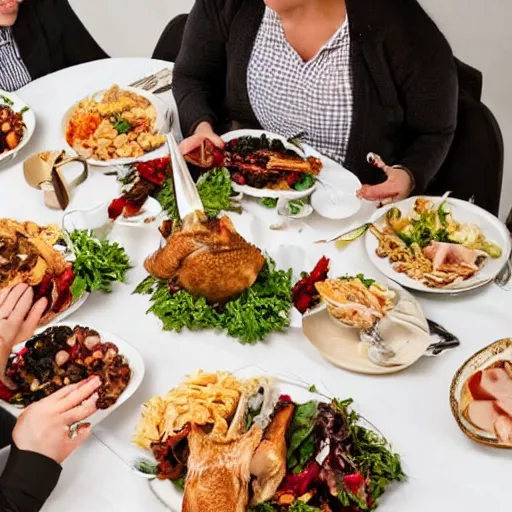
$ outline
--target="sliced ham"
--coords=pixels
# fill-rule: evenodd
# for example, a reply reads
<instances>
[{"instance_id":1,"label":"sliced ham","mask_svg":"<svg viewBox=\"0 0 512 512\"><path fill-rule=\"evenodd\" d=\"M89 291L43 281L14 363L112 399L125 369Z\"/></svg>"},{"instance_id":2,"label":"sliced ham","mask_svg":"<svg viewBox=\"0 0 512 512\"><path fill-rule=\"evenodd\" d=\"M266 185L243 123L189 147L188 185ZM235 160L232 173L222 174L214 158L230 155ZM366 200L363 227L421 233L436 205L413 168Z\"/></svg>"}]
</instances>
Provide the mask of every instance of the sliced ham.
<instances>
[{"instance_id":1,"label":"sliced ham","mask_svg":"<svg viewBox=\"0 0 512 512\"><path fill-rule=\"evenodd\" d=\"M500 417L500 414L496 408L494 402L490 400L475 400L470 403L466 411L466 418L476 427L490 433L494 432L495 424Z\"/></svg>"},{"instance_id":2,"label":"sliced ham","mask_svg":"<svg viewBox=\"0 0 512 512\"><path fill-rule=\"evenodd\" d=\"M504 401L512 399L512 380L505 369L501 368L490 368L477 372L468 380L468 386L472 396L476 400L497 400Z\"/></svg>"},{"instance_id":3,"label":"sliced ham","mask_svg":"<svg viewBox=\"0 0 512 512\"><path fill-rule=\"evenodd\" d=\"M423 249L424 255L433 262L433 267L435 271L444 265L457 265L463 263L476 266L478 258L487 256L485 252L474 249L470 249L458 244L439 242L431 242L428 246Z\"/></svg>"},{"instance_id":4,"label":"sliced ham","mask_svg":"<svg viewBox=\"0 0 512 512\"><path fill-rule=\"evenodd\" d=\"M494 431L499 441L504 443L508 443L512 444L512 419L507 416L501 415L496 421L494 425Z\"/></svg>"},{"instance_id":5,"label":"sliced ham","mask_svg":"<svg viewBox=\"0 0 512 512\"><path fill-rule=\"evenodd\" d=\"M497 409L500 413L505 415L511 418L512 420L512 398L502 400L494 402Z\"/></svg>"}]
</instances>

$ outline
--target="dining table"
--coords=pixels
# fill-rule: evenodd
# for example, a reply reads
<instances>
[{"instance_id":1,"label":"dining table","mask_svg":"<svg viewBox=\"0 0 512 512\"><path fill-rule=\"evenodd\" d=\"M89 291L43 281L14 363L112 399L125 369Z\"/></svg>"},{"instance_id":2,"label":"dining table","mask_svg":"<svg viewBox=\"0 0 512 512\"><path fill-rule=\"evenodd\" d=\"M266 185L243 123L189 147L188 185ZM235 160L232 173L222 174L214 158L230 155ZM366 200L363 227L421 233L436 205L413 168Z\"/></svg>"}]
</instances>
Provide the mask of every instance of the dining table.
<instances>
[{"instance_id":1,"label":"dining table","mask_svg":"<svg viewBox=\"0 0 512 512\"><path fill-rule=\"evenodd\" d=\"M137 349L145 362L145 377L135 394L102 422L101 427L119 439L129 443L140 415L141 405L154 395L164 394L178 384L184 376L200 369L208 371L231 370L254 366L270 372L295 375L311 384L322 384L335 397L353 399L355 409L379 429L401 456L407 481L391 486L381 500L379 510L397 512L462 512L482 510L504 511L510 508L507 492L512 464L512 451L495 449L474 443L463 435L452 415L449 400L450 383L456 371L473 353L495 341L512 336L512 293L491 283L476 290L453 295L413 292L427 317L442 325L460 339L460 346L435 357L423 357L405 371L385 376L363 375L340 369L325 360L304 335L299 323L256 344L242 344L220 332L165 332L157 318L145 312L149 309L148 297L131 293L145 275L143 260L160 245L160 234L155 223L138 227L116 225L109 235L126 249L132 264L126 283L117 283L110 294L95 293L65 321L117 335ZM62 70L34 81L18 91L19 96L35 111L37 123L34 136L12 162L0 169L0 216L44 223L61 224L63 211L46 209L41 191L28 187L23 174L23 160L39 151L66 148L62 119L70 106L86 96L115 84L124 86L173 64L145 58L115 58L92 62ZM333 244L314 244L315 240L331 237L367 221L375 208L365 203L359 213L345 221L328 220L315 214L302 221L276 227L280 220L276 214L254 201L244 200L242 214L230 214L241 233L275 259L278 266L309 271L323 254L330 258L332 275L362 273L375 279L383 278L367 257L364 241L360 238L341 250ZM93 435L64 464L60 481L43 509L48 512L90 512L165 511L165 507L152 492L147 480L135 474L111 447ZM90 167L88 179L73 192L68 210L87 210L108 202L120 193L114 176L105 175L105 168ZM177 139L181 138L176 107L171 90L158 96L174 113L173 132Z\"/></svg>"}]
</instances>

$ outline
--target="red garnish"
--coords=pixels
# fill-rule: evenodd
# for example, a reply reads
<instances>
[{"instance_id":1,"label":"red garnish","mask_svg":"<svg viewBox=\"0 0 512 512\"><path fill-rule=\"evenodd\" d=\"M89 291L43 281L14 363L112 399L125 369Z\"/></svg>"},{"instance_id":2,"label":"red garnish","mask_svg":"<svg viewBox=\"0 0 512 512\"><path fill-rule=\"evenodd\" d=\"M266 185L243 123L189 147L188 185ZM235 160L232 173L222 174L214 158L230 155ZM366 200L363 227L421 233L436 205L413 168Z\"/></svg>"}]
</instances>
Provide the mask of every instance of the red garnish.
<instances>
[{"instance_id":1,"label":"red garnish","mask_svg":"<svg viewBox=\"0 0 512 512\"><path fill-rule=\"evenodd\" d=\"M311 273L296 284L292 291L292 297L294 305L299 312L304 313L317 302L318 293L315 287L315 283L323 281L327 278L330 260L324 256L319 261Z\"/></svg>"},{"instance_id":2,"label":"red garnish","mask_svg":"<svg viewBox=\"0 0 512 512\"><path fill-rule=\"evenodd\" d=\"M46 274L40 284L35 288L34 293L34 303L38 300L43 297L47 297L50 293L52 288L53 278L51 274Z\"/></svg>"},{"instance_id":3,"label":"red garnish","mask_svg":"<svg viewBox=\"0 0 512 512\"><path fill-rule=\"evenodd\" d=\"M294 496L298 497L302 496L311 488L313 483L318 477L322 467L314 460L309 462L305 468L301 473L294 475L287 475L280 486L280 491L292 492Z\"/></svg>"},{"instance_id":4,"label":"red garnish","mask_svg":"<svg viewBox=\"0 0 512 512\"><path fill-rule=\"evenodd\" d=\"M355 473L353 474L347 475L343 477L343 483L345 487L349 492L353 494L358 495L361 489L364 489L365 481L364 477L359 473Z\"/></svg>"},{"instance_id":5,"label":"red garnish","mask_svg":"<svg viewBox=\"0 0 512 512\"><path fill-rule=\"evenodd\" d=\"M234 173L232 176L232 180L236 183L240 185L245 185L246 183L246 181L243 175L239 173Z\"/></svg>"},{"instance_id":6,"label":"red garnish","mask_svg":"<svg viewBox=\"0 0 512 512\"><path fill-rule=\"evenodd\" d=\"M136 167L140 178L145 180L153 184L158 186L162 186L166 178L165 168L166 168L165 164L159 161L151 161L147 162L140 162L136 164Z\"/></svg>"},{"instance_id":7,"label":"red garnish","mask_svg":"<svg viewBox=\"0 0 512 512\"><path fill-rule=\"evenodd\" d=\"M113 220L117 219L123 212L126 202L126 200L124 196L121 197L113 200L109 206L108 209L108 214L110 219Z\"/></svg>"},{"instance_id":8,"label":"red garnish","mask_svg":"<svg viewBox=\"0 0 512 512\"><path fill-rule=\"evenodd\" d=\"M0 384L0 400L8 401L14 396L16 392L7 388L1 381Z\"/></svg>"},{"instance_id":9,"label":"red garnish","mask_svg":"<svg viewBox=\"0 0 512 512\"><path fill-rule=\"evenodd\" d=\"M16 355L19 357L23 357L28 351L29 349L27 347L23 347L20 351L18 351Z\"/></svg>"},{"instance_id":10,"label":"red garnish","mask_svg":"<svg viewBox=\"0 0 512 512\"><path fill-rule=\"evenodd\" d=\"M292 188L300 179L302 175L302 173L296 172L291 172L286 175L286 181L289 187Z\"/></svg>"},{"instance_id":11,"label":"red garnish","mask_svg":"<svg viewBox=\"0 0 512 512\"><path fill-rule=\"evenodd\" d=\"M127 200L126 200L123 212L124 217L128 218L131 217L138 215L141 209L140 205L137 203Z\"/></svg>"},{"instance_id":12,"label":"red garnish","mask_svg":"<svg viewBox=\"0 0 512 512\"><path fill-rule=\"evenodd\" d=\"M213 164L214 168L223 166L224 162L224 154L221 150L217 149L214 151L213 158Z\"/></svg>"},{"instance_id":13,"label":"red garnish","mask_svg":"<svg viewBox=\"0 0 512 512\"><path fill-rule=\"evenodd\" d=\"M223 151L218 149L209 139L204 139L203 143L200 146L184 156L185 160L193 165L209 170L223 165L224 161L224 155Z\"/></svg>"},{"instance_id":14,"label":"red garnish","mask_svg":"<svg viewBox=\"0 0 512 512\"><path fill-rule=\"evenodd\" d=\"M71 295L70 288L74 280L74 273L72 267L69 267L64 270L64 272L54 280L54 294L55 296L51 307L52 311L58 312L64 309L65 305L69 304L72 299Z\"/></svg>"},{"instance_id":15,"label":"red garnish","mask_svg":"<svg viewBox=\"0 0 512 512\"><path fill-rule=\"evenodd\" d=\"M293 403L293 401L289 395L283 394L284 395L280 395L279 400L281 402Z\"/></svg>"}]
</instances>

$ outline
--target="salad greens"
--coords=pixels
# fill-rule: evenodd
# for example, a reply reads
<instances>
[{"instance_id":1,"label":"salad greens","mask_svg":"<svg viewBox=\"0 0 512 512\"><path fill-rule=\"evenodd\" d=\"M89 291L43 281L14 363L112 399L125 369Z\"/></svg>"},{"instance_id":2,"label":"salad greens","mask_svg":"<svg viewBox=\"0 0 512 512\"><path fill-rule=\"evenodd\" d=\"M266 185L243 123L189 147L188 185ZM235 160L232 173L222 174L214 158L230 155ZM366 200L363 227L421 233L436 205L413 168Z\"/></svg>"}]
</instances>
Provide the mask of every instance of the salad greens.
<instances>
[{"instance_id":1,"label":"salad greens","mask_svg":"<svg viewBox=\"0 0 512 512\"><path fill-rule=\"evenodd\" d=\"M373 431L363 427L359 424L360 416L354 411L349 409L353 401L349 399L344 401L334 400L334 404L346 419L352 445L350 458L363 475L368 475L369 480L368 485L369 495L373 504L368 510L373 510L377 507L379 498L384 492L387 485L393 481L403 481L406 477L402 469L401 462L399 455L392 453L386 440Z\"/></svg>"},{"instance_id":2,"label":"salad greens","mask_svg":"<svg viewBox=\"0 0 512 512\"><path fill-rule=\"evenodd\" d=\"M119 114L116 114L115 118L115 122L112 123L114 128L117 132L119 135L128 133L132 128L132 125L127 121Z\"/></svg>"},{"instance_id":3,"label":"salad greens","mask_svg":"<svg viewBox=\"0 0 512 512\"><path fill-rule=\"evenodd\" d=\"M367 278L361 273L354 276L356 277L346 275L339 278L339 279L346 280L359 279L363 285L367 288L371 288L369 287L376 283L376 281L372 279L368 278Z\"/></svg>"},{"instance_id":4,"label":"salad greens","mask_svg":"<svg viewBox=\"0 0 512 512\"><path fill-rule=\"evenodd\" d=\"M321 509L314 507L312 507L300 500L295 500L287 510L287 512L321 512ZM251 508L247 512L276 512L281 509L268 503L264 503Z\"/></svg>"},{"instance_id":5,"label":"salad greens","mask_svg":"<svg viewBox=\"0 0 512 512\"><path fill-rule=\"evenodd\" d=\"M303 173L301 179L292 187L296 190L301 191L311 188L314 184L315 182L315 178L311 174Z\"/></svg>"},{"instance_id":6,"label":"salad greens","mask_svg":"<svg viewBox=\"0 0 512 512\"><path fill-rule=\"evenodd\" d=\"M260 202L261 205L267 208L272 209L277 207L278 200L277 198L273 198L267 197L261 199Z\"/></svg>"},{"instance_id":7,"label":"salad greens","mask_svg":"<svg viewBox=\"0 0 512 512\"><path fill-rule=\"evenodd\" d=\"M210 217L215 217L222 211L238 211L238 209L232 205L232 193L231 180L229 172L226 168L217 168L203 174L197 182L197 189L206 213ZM168 179L155 197L169 217L171 219L176 220L180 219L173 188L172 180Z\"/></svg>"},{"instance_id":8,"label":"salad greens","mask_svg":"<svg viewBox=\"0 0 512 512\"><path fill-rule=\"evenodd\" d=\"M288 203L289 211L291 215L297 215L304 207L308 203L302 199L298 199L296 200L290 200ZM278 198L272 198L266 197L259 200L261 205L269 209L276 208L278 203Z\"/></svg>"},{"instance_id":9,"label":"salad greens","mask_svg":"<svg viewBox=\"0 0 512 512\"><path fill-rule=\"evenodd\" d=\"M231 209L231 201L232 191L231 180L229 172L226 168L216 168L204 174L198 179L197 184L198 191L202 201L206 214L210 217L215 217L222 211L227 211Z\"/></svg>"},{"instance_id":10,"label":"salad greens","mask_svg":"<svg viewBox=\"0 0 512 512\"><path fill-rule=\"evenodd\" d=\"M486 240L484 235L478 227L471 224L461 224L453 220L451 209L447 202L443 202L436 208L432 207L430 202L426 200L417 200L414 209L409 217L404 223L399 214L388 218L389 225L397 236L409 247L416 244L423 248L433 242L440 242L460 244L467 248L481 250L493 258L499 258L503 252L500 247Z\"/></svg>"},{"instance_id":11,"label":"salad greens","mask_svg":"<svg viewBox=\"0 0 512 512\"><path fill-rule=\"evenodd\" d=\"M316 401L311 401L297 406L289 431L290 432L288 445L287 460L287 467L295 474L302 472L306 464L314 456L314 446L312 433L315 425L318 409L318 405Z\"/></svg>"},{"instance_id":12,"label":"salad greens","mask_svg":"<svg viewBox=\"0 0 512 512\"><path fill-rule=\"evenodd\" d=\"M107 240L100 240L94 237L90 231L82 230L75 230L69 235L74 253L76 258L73 264L73 269L75 276L71 289L72 297L77 298L85 292L101 291L107 293L112 292L112 283L117 281L125 282L126 272L131 268L129 258L124 249L117 243L112 243Z\"/></svg>"},{"instance_id":13,"label":"salad greens","mask_svg":"<svg viewBox=\"0 0 512 512\"><path fill-rule=\"evenodd\" d=\"M276 270L274 262L268 259L254 285L222 308L209 305L203 297L194 297L183 290L173 294L170 292L168 282L159 280L149 276L137 287L134 293L151 295L152 304L147 312L152 313L162 321L164 330L180 332L186 327L190 330L213 329L222 330L232 337L238 338L240 342L252 344L264 340L267 335L274 331L281 331L289 325L289 312L292 305L291 292L291 271Z\"/></svg>"},{"instance_id":14,"label":"salad greens","mask_svg":"<svg viewBox=\"0 0 512 512\"><path fill-rule=\"evenodd\" d=\"M179 220L179 213L177 208L177 204L174 192L172 180L168 178L164 183L160 190L156 193L155 198L160 204L163 210L171 220Z\"/></svg>"},{"instance_id":15,"label":"salad greens","mask_svg":"<svg viewBox=\"0 0 512 512\"><path fill-rule=\"evenodd\" d=\"M3 95L0 95L0 99L7 105L11 106L14 105L14 102L9 98Z\"/></svg>"},{"instance_id":16,"label":"salad greens","mask_svg":"<svg viewBox=\"0 0 512 512\"><path fill-rule=\"evenodd\" d=\"M271 501L251 508L249 512L314 512L326 509L334 511L349 510L356 512L374 511L378 506L378 501L390 483L405 480L399 456L392 452L386 440L373 431L362 426L360 416L351 409L352 399L342 401L335 399L328 403L321 403L314 401L296 405L294 416L287 433L288 456L287 461L287 475L281 484L275 503ZM297 454L302 450L305 455L300 466L294 466L298 459ZM290 503L289 499L296 499L288 506L279 504L279 496L287 497L283 503Z\"/></svg>"}]
</instances>

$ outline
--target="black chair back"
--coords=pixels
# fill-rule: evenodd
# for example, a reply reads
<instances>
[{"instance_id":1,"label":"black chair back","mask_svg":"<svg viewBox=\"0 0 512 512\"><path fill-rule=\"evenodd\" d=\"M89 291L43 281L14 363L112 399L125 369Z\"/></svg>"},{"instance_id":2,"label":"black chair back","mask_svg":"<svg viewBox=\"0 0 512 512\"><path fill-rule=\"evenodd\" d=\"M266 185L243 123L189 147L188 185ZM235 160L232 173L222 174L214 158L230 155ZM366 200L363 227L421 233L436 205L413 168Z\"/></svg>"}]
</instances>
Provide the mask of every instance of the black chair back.
<instances>
[{"instance_id":1,"label":"black chair back","mask_svg":"<svg viewBox=\"0 0 512 512\"><path fill-rule=\"evenodd\" d=\"M482 103L469 98L461 97L459 101L458 122L454 140L447 157L436 177L426 190L429 195L441 195L448 191L452 191L452 196L464 200L469 200L493 214L497 216L499 211L503 177L504 157L504 144L501 130L496 119L490 110Z\"/></svg>"},{"instance_id":2,"label":"black chair back","mask_svg":"<svg viewBox=\"0 0 512 512\"><path fill-rule=\"evenodd\" d=\"M164 30L158 41L152 56L152 58L171 62L175 62L181 47L182 40L185 27L188 18L188 14L181 14L171 20Z\"/></svg>"}]
</instances>

